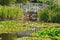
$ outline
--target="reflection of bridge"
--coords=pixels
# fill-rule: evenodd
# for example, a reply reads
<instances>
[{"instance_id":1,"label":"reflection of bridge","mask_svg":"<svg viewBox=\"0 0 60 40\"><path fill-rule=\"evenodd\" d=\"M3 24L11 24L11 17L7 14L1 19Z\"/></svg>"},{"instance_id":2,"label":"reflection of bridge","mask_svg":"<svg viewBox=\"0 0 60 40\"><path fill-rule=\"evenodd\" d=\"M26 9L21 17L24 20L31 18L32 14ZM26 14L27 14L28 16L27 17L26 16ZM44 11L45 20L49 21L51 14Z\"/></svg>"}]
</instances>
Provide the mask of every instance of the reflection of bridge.
<instances>
[{"instance_id":1,"label":"reflection of bridge","mask_svg":"<svg viewBox=\"0 0 60 40\"><path fill-rule=\"evenodd\" d=\"M14 6L21 7L24 13L25 17L23 17L27 20L30 20L37 21L38 17L37 19L38 15L36 14L43 8L47 8L48 6L49 5L38 3L29 3L25 4L19 3L21 4L12 4L12 6Z\"/></svg>"}]
</instances>

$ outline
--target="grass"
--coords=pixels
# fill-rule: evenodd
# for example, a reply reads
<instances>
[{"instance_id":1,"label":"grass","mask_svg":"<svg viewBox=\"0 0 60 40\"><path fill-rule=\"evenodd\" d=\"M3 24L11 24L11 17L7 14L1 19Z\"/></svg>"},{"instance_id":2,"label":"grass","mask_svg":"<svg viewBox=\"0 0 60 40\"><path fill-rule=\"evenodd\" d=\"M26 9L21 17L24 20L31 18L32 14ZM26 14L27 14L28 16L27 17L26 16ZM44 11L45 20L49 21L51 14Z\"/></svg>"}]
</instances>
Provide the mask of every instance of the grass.
<instances>
[{"instance_id":1,"label":"grass","mask_svg":"<svg viewBox=\"0 0 60 40\"><path fill-rule=\"evenodd\" d=\"M37 22L39 23L35 22L27 22L24 24L28 26L32 26L43 27L60 27L60 23L41 23ZM21 38L16 39L19 40L54 40L50 38L45 37L47 38L34 37L23 37ZM40 29L41 29L41 28L40 27ZM60 39L59 38L59 40L60 40Z\"/></svg>"},{"instance_id":2,"label":"grass","mask_svg":"<svg viewBox=\"0 0 60 40\"><path fill-rule=\"evenodd\" d=\"M24 37L22 38L17 38L17 40L52 40L49 38L43 38L31 37Z\"/></svg>"},{"instance_id":3,"label":"grass","mask_svg":"<svg viewBox=\"0 0 60 40\"><path fill-rule=\"evenodd\" d=\"M18 23L14 21L1 21L0 24L0 33L11 32L19 31L23 30L23 31L27 30L31 30L33 28L28 28L24 27L24 24L22 23Z\"/></svg>"},{"instance_id":4,"label":"grass","mask_svg":"<svg viewBox=\"0 0 60 40\"><path fill-rule=\"evenodd\" d=\"M29 26L33 26L34 28L34 26L41 27L60 27L60 23L42 23L32 22L20 23L19 23L15 21L0 21L0 33L9 32L13 32L23 30L23 31L28 30L32 30L32 28L26 28ZM26 25L27 27L25 27Z\"/></svg>"},{"instance_id":5,"label":"grass","mask_svg":"<svg viewBox=\"0 0 60 40\"><path fill-rule=\"evenodd\" d=\"M17 22L17 21L0 21L0 35L1 33L5 33L5 32L16 32L16 31L21 31L21 30L26 31L26 30L32 30L33 28L30 28L28 26L33 26L33 27L36 26L39 27L40 29L44 27L60 27L60 23L44 23L44 22L25 22L25 23L22 23L22 22ZM47 40L51 38L23 37L22 38L17 38L17 40L44 40L47 39ZM27 27L24 26L27 26ZM28 27L28 28L27 28Z\"/></svg>"},{"instance_id":6,"label":"grass","mask_svg":"<svg viewBox=\"0 0 60 40\"><path fill-rule=\"evenodd\" d=\"M32 26L43 27L54 27L58 26L59 28L60 24L60 23L54 23L42 22L27 22L24 24Z\"/></svg>"},{"instance_id":7,"label":"grass","mask_svg":"<svg viewBox=\"0 0 60 40\"><path fill-rule=\"evenodd\" d=\"M23 14L23 12L22 8L14 7L4 6L0 6L0 20L11 20L21 18Z\"/></svg>"}]
</instances>

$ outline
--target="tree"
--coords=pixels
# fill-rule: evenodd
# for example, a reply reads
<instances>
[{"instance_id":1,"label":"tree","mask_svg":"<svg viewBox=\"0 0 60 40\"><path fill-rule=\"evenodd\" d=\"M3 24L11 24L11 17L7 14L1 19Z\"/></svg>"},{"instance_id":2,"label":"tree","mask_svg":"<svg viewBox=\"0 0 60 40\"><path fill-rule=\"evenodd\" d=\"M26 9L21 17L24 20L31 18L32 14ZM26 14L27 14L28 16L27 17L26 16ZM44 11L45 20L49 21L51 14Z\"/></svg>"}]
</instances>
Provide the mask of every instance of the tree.
<instances>
[{"instance_id":1,"label":"tree","mask_svg":"<svg viewBox=\"0 0 60 40\"><path fill-rule=\"evenodd\" d=\"M38 1L36 0L30 0L28 1L36 3Z\"/></svg>"},{"instance_id":2,"label":"tree","mask_svg":"<svg viewBox=\"0 0 60 40\"><path fill-rule=\"evenodd\" d=\"M16 3L27 3L29 1L27 0L16 0Z\"/></svg>"},{"instance_id":3,"label":"tree","mask_svg":"<svg viewBox=\"0 0 60 40\"><path fill-rule=\"evenodd\" d=\"M3 5L8 5L12 4L16 2L16 0L0 0L0 4Z\"/></svg>"}]
</instances>

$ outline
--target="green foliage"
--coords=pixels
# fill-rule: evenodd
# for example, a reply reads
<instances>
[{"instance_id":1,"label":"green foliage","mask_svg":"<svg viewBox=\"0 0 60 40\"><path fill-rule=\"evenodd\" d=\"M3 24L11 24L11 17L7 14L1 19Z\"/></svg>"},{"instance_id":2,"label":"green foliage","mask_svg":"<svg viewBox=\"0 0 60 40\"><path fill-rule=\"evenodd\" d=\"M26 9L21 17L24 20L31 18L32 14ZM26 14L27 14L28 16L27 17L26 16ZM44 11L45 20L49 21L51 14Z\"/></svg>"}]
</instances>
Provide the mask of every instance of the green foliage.
<instances>
[{"instance_id":1,"label":"green foliage","mask_svg":"<svg viewBox=\"0 0 60 40\"><path fill-rule=\"evenodd\" d=\"M29 1L27 0L16 0L16 3L27 3Z\"/></svg>"},{"instance_id":2,"label":"green foliage","mask_svg":"<svg viewBox=\"0 0 60 40\"><path fill-rule=\"evenodd\" d=\"M56 22L60 23L60 13L57 13L56 18Z\"/></svg>"},{"instance_id":3,"label":"green foliage","mask_svg":"<svg viewBox=\"0 0 60 40\"><path fill-rule=\"evenodd\" d=\"M54 1L56 0L37 0L38 3L42 3L50 5L54 4Z\"/></svg>"},{"instance_id":4,"label":"green foliage","mask_svg":"<svg viewBox=\"0 0 60 40\"><path fill-rule=\"evenodd\" d=\"M60 22L60 17L59 19L60 15L60 6L56 5L58 6L55 6L55 9L54 7L51 11L50 9L49 16L50 18L49 19L53 22Z\"/></svg>"},{"instance_id":5,"label":"green foliage","mask_svg":"<svg viewBox=\"0 0 60 40\"><path fill-rule=\"evenodd\" d=\"M38 37L47 37L45 36L50 37L60 37L60 28L46 28L48 29L37 31L39 32L34 32L33 34Z\"/></svg>"},{"instance_id":6,"label":"green foliage","mask_svg":"<svg viewBox=\"0 0 60 40\"><path fill-rule=\"evenodd\" d=\"M51 22L60 23L60 12L57 8L58 11L54 10L54 11L47 9L49 10L43 9L45 10L40 11L39 16L40 21L49 22Z\"/></svg>"},{"instance_id":7,"label":"green foliage","mask_svg":"<svg viewBox=\"0 0 60 40\"><path fill-rule=\"evenodd\" d=\"M51 22L55 22L56 20L56 13L50 10L49 11L49 21Z\"/></svg>"},{"instance_id":8,"label":"green foliage","mask_svg":"<svg viewBox=\"0 0 60 40\"><path fill-rule=\"evenodd\" d=\"M3 5L8 5L12 4L16 2L16 0L1 0L0 4Z\"/></svg>"},{"instance_id":9,"label":"green foliage","mask_svg":"<svg viewBox=\"0 0 60 40\"><path fill-rule=\"evenodd\" d=\"M48 10L44 9L41 10L43 11L40 11L39 15L40 19L39 17L40 21L42 21L47 22L49 18L48 14Z\"/></svg>"},{"instance_id":10,"label":"green foliage","mask_svg":"<svg viewBox=\"0 0 60 40\"><path fill-rule=\"evenodd\" d=\"M38 3L44 3L48 0L37 0Z\"/></svg>"},{"instance_id":11,"label":"green foliage","mask_svg":"<svg viewBox=\"0 0 60 40\"><path fill-rule=\"evenodd\" d=\"M0 6L1 7L0 10L0 20L9 20L19 18L21 17L23 13L21 9L21 8L16 7L12 7L4 6Z\"/></svg>"},{"instance_id":12,"label":"green foliage","mask_svg":"<svg viewBox=\"0 0 60 40\"><path fill-rule=\"evenodd\" d=\"M55 9L58 5L57 1L55 0L38 0L39 3L43 3L49 5L49 9Z\"/></svg>"},{"instance_id":13,"label":"green foliage","mask_svg":"<svg viewBox=\"0 0 60 40\"><path fill-rule=\"evenodd\" d=\"M38 18L42 21L46 22L50 21L48 22L53 22L60 23L60 6L58 4L54 5L56 4L52 5L51 4L50 8L46 9L47 8L43 9L42 8L42 12L41 10L39 14L40 18Z\"/></svg>"}]
</instances>

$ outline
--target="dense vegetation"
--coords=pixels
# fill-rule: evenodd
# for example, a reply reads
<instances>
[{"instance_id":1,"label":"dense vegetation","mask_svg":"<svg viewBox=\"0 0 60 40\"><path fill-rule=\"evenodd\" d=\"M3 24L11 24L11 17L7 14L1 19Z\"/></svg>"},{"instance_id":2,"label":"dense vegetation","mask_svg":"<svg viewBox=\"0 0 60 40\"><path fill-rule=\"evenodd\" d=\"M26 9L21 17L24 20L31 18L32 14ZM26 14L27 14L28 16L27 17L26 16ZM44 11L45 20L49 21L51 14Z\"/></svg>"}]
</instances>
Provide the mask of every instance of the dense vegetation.
<instances>
[{"instance_id":1,"label":"dense vegetation","mask_svg":"<svg viewBox=\"0 0 60 40\"><path fill-rule=\"evenodd\" d=\"M50 3L48 3L49 6L48 6L48 8L43 8L40 12L39 15L40 16L40 21L44 21L44 22L56 22L56 23L60 23L60 18L59 18L60 17L60 5L56 3L58 3L51 0L51 2ZM47 3L46 4L47 4Z\"/></svg>"},{"instance_id":2,"label":"dense vegetation","mask_svg":"<svg viewBox=\"0 0 60 40\"><path fill-rule=\"evenodd\" d=\"M60 27L60 5L57 2L56 0L34 0L34 2L37 2L37 3L47 4L48 6L47 8L44 8L40 10L40 12L37 13L39 14L39 22L37 23L37 22L31 22L31 21L28 22L28 21L27 21L23 23L20 20L19 21L15 21L15 19L19 19L22 18L23 15L24 15L22 8L16 7L16 6L10 6L10 4L23 3L25 4L25 3L29 3L30 1L29 0L0 0L0 35L1 33L9 33L12 32L13 33L13 32L17 32L17 31L27 31L27 30L34 30L33 28L30 28L30 27L35 27L35 26L39 28L39 30L37 32L32 33L32 35L30 34L31 36L33 36L33 37L36 36L38 38L40 37L41 38L42 37L43 38L43 37L46 37L47 38L49 37L49 38L54 38L52 40L60 40L60 28L57 28ZM30 38L30 40L34 40L34 39ZM40 40L40 39L36 39L36 40ZM11 36L10 37L8 37L8 40ZM48 23L45 23L45 22L48 22ZM22 40L25 40L25 39L22 39ZM9 35L11 35L10 33ZM5 39L2 39L5 40ZM7 20L9 20L7 21ZM45 28L45 27L47 27ZM53 27L51 28L51 27ZM51 22L51 23L50 23ZM59 23L59 24L58 23ZM56 28L55 28L56 27ZM12 36L13 37L13 36ZM3 37L4 38L4 37ZM7 37L6 37L7 38ZM19 39L20 40L20 39ZM27 40L28 40L28 39Z\"/></svg>"},{"instance_id":3,"label":"dense vegetation","mask_svg":"<svg viewBox=\"0 0 60 40\"><path fill-rule=\"evenodd\" d=\"M8 5L16 3L27 3L29 1L27 0L0 0L0 4L3 5Z\"/></svg>"},{"instance_id":4,"label":"dense vegetation","mask_svg":"<svg viewBox=\"0 0 60 40\"><path fill-rule=\"evenodd\" d=\"M42 9L42 12L41 10L39 14L40 18L40 21L49 22L54 22L59 23L60 21L60 10L59 12L60 8L60 7L55 8L54 10L46 9L47 8Z\"/></svg>"},{"instance_id":5,"label":"dense vegetation","mask_svg":"<svg viewBox=\"0 0 60 40\"><path fill-rule=\"evenodd\" d=\"M21 17L23 13L21 8L15 7L4 6L0 6L0 20L10 20L14 19L21 18Z\"/></svg>"},{"instance_id":6,"label":"dense vegetation","mask_svg":"<svg viewBox=\"0 0 60 40\"><path fill-rule=\"evenodd\" d=\"M60 39L59 36L60 38L60 28L46 28L46 29L38 31L33 33L33 36L40 37L52 38L56 39L54 38L58 39L56 40Z\"/></svg>"},{"instance_id":7,"label":"dense vegetation","mask_svg":"<svg viewBox=\"0 0 60 40\"><path fill-rule=\"evenodd\" d=\"M27 0L23 0L25 1L21 0L16 0L16 3L27 3L29 1Z\"/></svg>"},{"instance_id":8,"label":"dense vegetation","mask_svg":"<svg viewBox=\"0 0 60 40\"><path fill-rule=\"evenodd\" d=\"M3 5L9 5L17 2L15 1L17 0L0 0L0 4Z\"/></svg>"}]
</instances>

